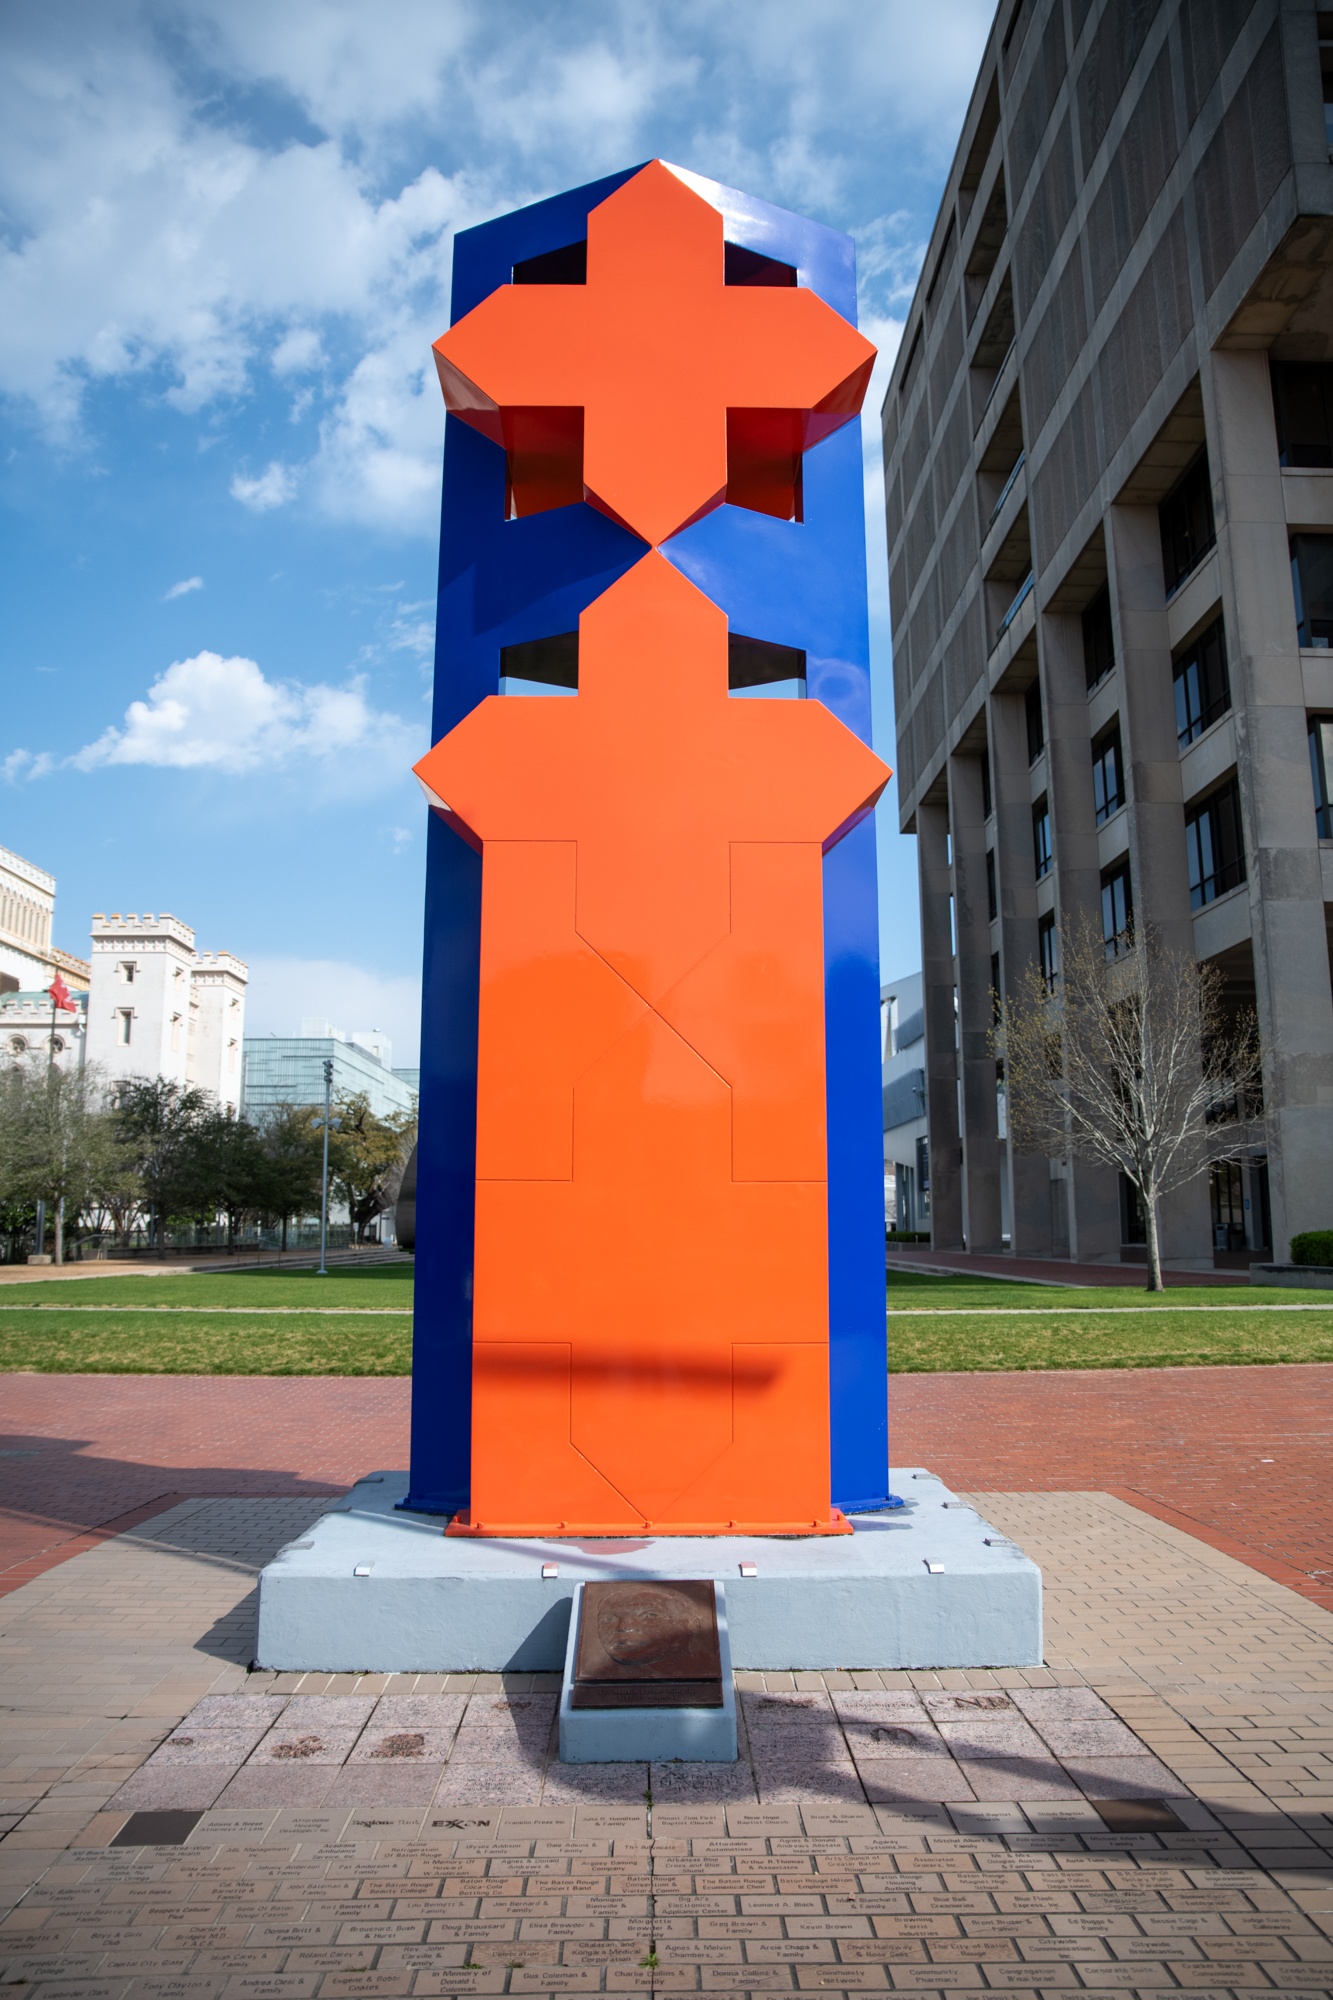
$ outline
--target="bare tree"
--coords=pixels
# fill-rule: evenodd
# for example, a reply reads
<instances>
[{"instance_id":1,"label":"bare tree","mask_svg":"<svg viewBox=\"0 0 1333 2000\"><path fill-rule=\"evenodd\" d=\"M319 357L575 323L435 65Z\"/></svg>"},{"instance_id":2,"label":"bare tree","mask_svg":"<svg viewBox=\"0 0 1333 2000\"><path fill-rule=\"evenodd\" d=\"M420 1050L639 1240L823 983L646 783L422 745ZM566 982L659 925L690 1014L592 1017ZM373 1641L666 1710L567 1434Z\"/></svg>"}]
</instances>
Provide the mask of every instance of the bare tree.
<instances>
[{"instance_id":1,"label":"bare tree","mask_svg":"<svg viewBox=\"0 0 1333 2000\"><path fill-rule=\"evenodd\" d=\"M1162 1290L1158 1201L1244 1144L1243 1131L1262 1117L1259 1043L1253 1011L1228 1012L1223 979L1217 968L1163 944L1152 931L1121 939L1112 958L1099 930L1081 920L1063 925L1058 969L1049 984L1031 965L999 1008L993 1046L1003 1059L1011 1130L1019 1149L1053 1158L1071 1156L1122 1171L1140 1194L1146 1221L1150 1291Z\"/></svg>"}]
</instances>

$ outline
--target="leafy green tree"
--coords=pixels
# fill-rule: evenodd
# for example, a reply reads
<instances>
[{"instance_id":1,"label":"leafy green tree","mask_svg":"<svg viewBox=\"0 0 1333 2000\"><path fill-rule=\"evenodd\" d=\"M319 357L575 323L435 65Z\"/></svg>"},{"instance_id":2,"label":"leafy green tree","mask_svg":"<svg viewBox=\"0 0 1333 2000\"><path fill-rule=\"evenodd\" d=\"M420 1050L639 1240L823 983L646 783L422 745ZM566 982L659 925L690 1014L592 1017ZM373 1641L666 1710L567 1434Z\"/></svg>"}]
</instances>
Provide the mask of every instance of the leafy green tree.
<instances>
[{"instance_id":1,"label":"leafy green tree","mask_svg":"<svg viewBox=\"0 0 1333 2000\"><path fill-rule=\"evenodd\" d=\"M32 1055L0 1070L0 1189L10 1202L45 1203L55 1222L55 1261L63 1261L64 1222L98 1199L102 1190L123 1180L130 1167L107 1106L105 1081L96 1067L65 1071L48 1064L44 1055Z\"/></svg>"},{"instance_id":2,"label":"leafy green tree","mask_svg":"<svg viewBox=\"0 0 1333 2000\"><path fill-rule=\"evenodd\" d=\"M262 1206L264 1214L280 1218L282 1233L281 1247L285 1250L290 1219L319 1211L322 1176L322 1133L315 1123L318 1107L281 1102L266 1110L256 1124L267 1165Z\"/></svg>"},{"instance_id":3,"label":"leafy green tree","mask_svg":"<svg viewBox=\"0 0 1333 2000\"><path fill-rule=\"evenodd\" d=\"M366 1092L337 1098L335 1106L338 1128L330 1133L330 1179L348 1208L353 1243L364 1241L367 1229L376 1216L393 1205L417 1131L416 1108L382 1117L372 1112Z\"/></svg>"},{"instance_id":4,"label":"leafy green tree","mask_svg":"<svg viewBox=\"0 0 1333 2000\"><path fill-rule=\"evenodd\" d=\"M193 1212L199 1184L191 1154L191 1139L203 1119L215 1108L208 1092L195 1086L184 1086L159 1078L132 1078L118 1085L115 1098L115 1123L142 1190L142 1198L150 1210L150 1243L168 1215Z\"/></svg>"}]
</instances>

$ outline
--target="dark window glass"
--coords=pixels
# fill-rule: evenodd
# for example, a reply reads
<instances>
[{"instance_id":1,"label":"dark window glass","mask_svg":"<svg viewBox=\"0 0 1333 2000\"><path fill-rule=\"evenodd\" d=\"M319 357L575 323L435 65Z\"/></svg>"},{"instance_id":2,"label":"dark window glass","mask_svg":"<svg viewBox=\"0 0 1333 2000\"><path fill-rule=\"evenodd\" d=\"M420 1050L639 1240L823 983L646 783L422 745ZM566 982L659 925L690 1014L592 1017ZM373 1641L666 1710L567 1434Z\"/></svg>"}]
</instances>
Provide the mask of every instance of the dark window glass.
<instances>
[{"instance_id":1,"label":"dark window glass","mask_svg":"<svg viewBox=\"0 0 1333 2000\"><path fill-rule=\"evenodd\" d=\"M989 921L995 922L998 912L996 866L994 851L988 850L986 856L986 870L988 909Z\"/></svg>"},{"instance_id":2,"label":"dark window glass","mask_svg":"<svg viewBox=\"0 0 1333 2000\"><path fill-rule=\"evenodd\" d=\"M1082 621L1086 685L1090 691L1112 670L1115 660L1109 584L1102 586L1083 612Z\"/></svg>"},{"instance_id":3,"label":"dark window glass","mask_svg":"<svg viewBox=\"0 0 1333 2000\"><path fill-rule=\"evenodd\" d=\"M990 818L993 808L989 751L984 750L981 757L981 781L983 812L983 818Z\"/></svg>"},{"instance_id":4,"label":"dark window glass","mask_svg":"<svg viewBox=\"0 0 1333 2000\"><path fill-rule=\"evenodd\" d=\"M1053 913L1045 916L1039 921L1039 959L1042 978L1047 991L1052 991L1058 976L1056 945L1055 918Z\"/></svg>"},{"instance_id":5,"label":"dark window glass","mask_svg":"<svg viewBox=\"0 0 1333 2000\"><path fill-rule=\"evenodd\" d=\"M1128 863L1123 861L1104 874L1101 887L1104 946L1107 959L1116 958L1131 948L1133 917L1131 884Z\"/></svg>"},{"instance_id":6,"label":"dark window glass","mask_svg":"<svg viewBox=\"0 0 1333 2000\"><path fill-rule=\"evenodd\" d=\"M1244 1181L1243 1162L1239 1159L1216 1161L1210 1169L1210 1197L1215 1249L1237 1251L1246 1248Z\"/></svg>"},{"instance_id":7,"label":"dark window glass","mask_svg":"<svg viewBox=\"0 0 1333 2000\"><path fill-rule=\"evenodd\" d=\"M1120 1177L1122 1244L1146 1244L1147 1237L1145 1212L1140 1191L1122 1172Z\"/></svg>"},{"instance_id":8,"label":"dark window glass","mask_svg":"<svg viewBox=\"0 0 1333 2000\"><path fill-rule=\"evenodd\" d=\"M1183 749L1231 707L1231 702L1223 620L1219 618L1179 653L1174 662L1174 684L1178 742Z\"/></svg>"},{"instance_id":9,"label":"dark window glass","mask_svg":"<svg viewBox=\"0 0 1333 2000\"><path fill-rule=\"evenodd\" d=\"M1292 581L1300 647L1327 649L1333 641L1333 535L1296 535L1290 541Z\"/></svg>"},{"instance_id":10,"label":"dark window glass","mask_svg":"<svg viewBox=\"0 0 1333 2000\"><path fill-rule=\"evenodd\" d=\"M1309 723L1309 743L1316 812L1317 836L1322 839L1333 839L1333 747L1333 717L1315 717Z\"/></svg>"},{"instance_id":11,"label":"dark window glass","mask_svg":"<svg viewBox=\"0 0 1333 2000\"><path fill-rule=\"evenodd\" d=\"M1032 809L1035 873L1039 881L1050 871L1052 861L1050 811L1047 799L1043 797Z\"/></svg>"},{"instance_id":12,"label":"dark window glass","mask_svg":"<svg viewBox=\"0 0 1333 2000\"><path fill-rule=\"evenodd\" d=\"M1234 779L1186 815L1186 836L1192 909L1196 910L1247 879L1237 783Z\"/></svg>"},{"instance_id":13,"label":"dark window glass","mask_svg":"<svg viewBox=\"0 0 1333 2000\"><path fill-rule=\"evenodd\" d=\"M1333 467L1333 366L1322 363L1273 362L1271 374L1280 463L1290 467Z\"/></svg>"},{"instance_id":14,"label":"dark window glass","mask_svg":"<svg viewBox=\"0 0 1333 2000\"><path fill-rule=\"evenodd\" d=\"M1216 538L1208 460L1205 450L1199 454L1159 509L1165 587L1168 597L1213 546Z\"/></svg>"},{"instance_id":15,"label":"dark window glass","mask_svg":"<svg viewBox=\"0 0 1333 2000\"><path fill-rule=\"evenodd\" d=\"M1093 747L1093 781L1096 822L1100 826L1125 803L1122 752L1118 725L1101 737Z\"/></svg>"},{"instance_id":16,"label":"dark window glass","mask_svg":"<svg viewBox=\"0 0 1333 2000\"><path fill-rule=\"evenodd\" d=\"M1030 686L1025 697L1025 712L1029 763L1033 762L1045 746L1040 682L1036 681Z\"/></svg>"}]
</instances>

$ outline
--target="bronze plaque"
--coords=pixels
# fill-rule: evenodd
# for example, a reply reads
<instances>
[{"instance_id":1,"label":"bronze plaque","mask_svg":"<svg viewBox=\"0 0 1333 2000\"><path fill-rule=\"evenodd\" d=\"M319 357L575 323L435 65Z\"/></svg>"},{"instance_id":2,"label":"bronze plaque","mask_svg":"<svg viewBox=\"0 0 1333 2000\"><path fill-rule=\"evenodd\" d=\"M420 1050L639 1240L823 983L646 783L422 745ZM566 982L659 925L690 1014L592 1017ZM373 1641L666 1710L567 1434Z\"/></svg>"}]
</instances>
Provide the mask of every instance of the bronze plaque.
<instances>
[{"instance_id":1,"label":"bronze plaque","mask_svg":"<svg viewBox=\"0 0 1333 2000\"><path fill-rule=\"evenodd\" d=\"M580 1708L671 1707L722 1707L723 1701L720 1652L713 1581L594 1582L584 1585L571 1705Z\"/></svg>"}]
</instances>

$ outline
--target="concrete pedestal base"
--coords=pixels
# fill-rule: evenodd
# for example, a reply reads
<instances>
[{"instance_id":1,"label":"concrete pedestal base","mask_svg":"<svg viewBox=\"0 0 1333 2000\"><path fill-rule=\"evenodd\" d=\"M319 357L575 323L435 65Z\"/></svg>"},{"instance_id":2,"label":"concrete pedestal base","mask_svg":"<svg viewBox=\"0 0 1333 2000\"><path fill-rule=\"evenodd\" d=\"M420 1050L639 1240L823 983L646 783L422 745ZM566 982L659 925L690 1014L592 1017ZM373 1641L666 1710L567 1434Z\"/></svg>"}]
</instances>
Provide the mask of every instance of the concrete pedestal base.
<instances>
[{"instance_id":1,"label":"concrete pedestal base","mask_svg":"<svg viewBox=\"0 0 1333 2000\"><path fill-rule=\"evenodd\" d=\"M940 1668L1037 1665L1042 1659L1041 1578L1036 1566L926 1471L893 1471L891 1485L907 1502L899 1512L855 1516L853 1536L794 1539L736 1537L551 1540L446 1539L442 1519L394 1510L408 1488L406 1472L371 1474L261 1574L257 1662L266 1669L339 1672L560 1671L564 1664L574 1590L584 1580L642 1577L712 1578L727 1585L732 1665L752 1670Z\"/></svg>"},{"instance_id":2,"label":"concrete pedestal base","mask_svg":"<svg viewBox=\"0 0 1333 2000\"><path fill-rule=\"evenodd\" d=\"M722 1708L589 1709L572 1707L579 1622L582 1614L583 1583L576 1584L569 1624L559 1716L559 1758L565 1763L632 1762L677 1760L734 1763L738 1755L735 1695L727 1619L726 1588L717 1582L716 1603L723 1700Z\"/></svg>"}]
</instances>

